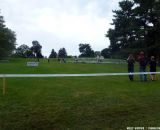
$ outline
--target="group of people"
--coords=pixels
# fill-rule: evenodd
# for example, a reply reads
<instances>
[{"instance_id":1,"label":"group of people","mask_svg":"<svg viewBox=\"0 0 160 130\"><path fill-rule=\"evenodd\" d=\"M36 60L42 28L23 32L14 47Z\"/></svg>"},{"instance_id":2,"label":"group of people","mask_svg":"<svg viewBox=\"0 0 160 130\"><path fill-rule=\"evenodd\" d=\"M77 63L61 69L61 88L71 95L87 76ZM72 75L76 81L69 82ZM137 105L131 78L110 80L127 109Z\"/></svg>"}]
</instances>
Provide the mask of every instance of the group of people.
<instances>
[{"instance_id":1,"label":"group of people","mask_svg":"<svg viewBox=\"0 0 160 130\"><path fill-rule=\"evenodd\" d=\"M137 60L139 63L140 77L140 81L147 81L147 74L145 74L147 66L148 65L149 65L150 71L150 77L152 81L155 81L156 79L156 73L155 75L157 63L155 58L156 57L152 56L148 59L149 58L145 57L145 55L143 51L141 51L138 56L137 59ZM133 76L134 71L134 67L135 59L133 55L131 53L127 59L128 67L129 78L132 82L134 79L134 74Z\"/></svg>"}]
</instances>

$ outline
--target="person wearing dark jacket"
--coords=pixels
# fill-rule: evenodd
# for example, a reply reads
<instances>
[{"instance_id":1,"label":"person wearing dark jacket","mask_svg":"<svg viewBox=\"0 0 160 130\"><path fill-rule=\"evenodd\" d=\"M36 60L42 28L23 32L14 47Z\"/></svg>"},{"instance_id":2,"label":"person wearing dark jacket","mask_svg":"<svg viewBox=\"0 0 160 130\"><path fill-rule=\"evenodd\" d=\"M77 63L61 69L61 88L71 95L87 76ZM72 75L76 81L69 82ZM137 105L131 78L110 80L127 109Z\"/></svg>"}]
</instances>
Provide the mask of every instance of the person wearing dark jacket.
<instances>
[{"instance_id":1,"label":"person wearing dark jacket","mask_svg":"<svg viewBox=\"0 0 160 130\"><path fill-rule=\"evenodd\" d=\"M129 78L131 82L132 81L134 80L134 74L133 76L134 70L134 66L135 60L132 54L131 53L127 59L128 67Z\"/></svg>"},{"instance_id":2,"label":"person wearing dark jacket","mask_svg":"<svg viewBox=\"0 0 160 130\"><path fill-rule=\"evenodd\" d=\"M156 66L157 64L154 56L151 56L151 58L150 63L149 61L151 75L150 76L152 81L155 81L156 80L156 76L154 72L156 72Z\"/></svg>"},{"instance_id":3,"label":"person wearing dark jacket","mask_svg":"<svg viewBox=\"0 0 160 130\"><path fill-rule=\"evenodd\" d=\"M138 59L140 67L140 73L145 73L146 72L147 60L145 56L143 51L141 51L138 57ZM146 81L147 81L147 75L145 74L140 74L140 81L143 81L141 82Z\"/></svg>"}]
</instances>

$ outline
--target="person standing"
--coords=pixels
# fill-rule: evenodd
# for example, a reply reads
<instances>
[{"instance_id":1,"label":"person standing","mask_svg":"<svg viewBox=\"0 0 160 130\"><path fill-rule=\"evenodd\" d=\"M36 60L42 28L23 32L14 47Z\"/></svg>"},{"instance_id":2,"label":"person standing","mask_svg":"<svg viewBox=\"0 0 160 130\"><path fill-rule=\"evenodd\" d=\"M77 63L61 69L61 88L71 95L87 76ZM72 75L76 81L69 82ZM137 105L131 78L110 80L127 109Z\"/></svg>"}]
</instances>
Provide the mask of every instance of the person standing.
<instances>
[{"instance_id":1,"label":"person standing","mask_svg":"<svg viewBox=\"0 0 160 130\"><path fill-rule=\"evenodd\" d=\"M138 57L138 59L140 67L140 73L145 73L146 72L147 60L145 56L143 51L141 51ZM147 75L145 74L140 74L140 80L141 82L146 81L147 81Z\"/></svg>"},{"instance_id":2,"label":"person standing","mask_svg":"<svg viewBox=\"0 0 160 130\"><path fill-rule=\"evenodd\" d=\"M134 70L134 66L135 60L132 54L131 53L127 59L128 67L129 78L131 82L132 81L134 80L134 74L133 76Z\"/></svg>"},{"instance_id":3,"label":"person standing","mask_svg":"<svg viewBox=\"0 0 160 130\"><path fill-rule=\"evenodd\" d=\"M156 66L157 64L154 56L151 56L151 58L150 63L149 61L151 75L149 76L151 76L151 80L154 81L156 80L156 76L154 72L156 72Z\"/></svg>"}]
</instances>

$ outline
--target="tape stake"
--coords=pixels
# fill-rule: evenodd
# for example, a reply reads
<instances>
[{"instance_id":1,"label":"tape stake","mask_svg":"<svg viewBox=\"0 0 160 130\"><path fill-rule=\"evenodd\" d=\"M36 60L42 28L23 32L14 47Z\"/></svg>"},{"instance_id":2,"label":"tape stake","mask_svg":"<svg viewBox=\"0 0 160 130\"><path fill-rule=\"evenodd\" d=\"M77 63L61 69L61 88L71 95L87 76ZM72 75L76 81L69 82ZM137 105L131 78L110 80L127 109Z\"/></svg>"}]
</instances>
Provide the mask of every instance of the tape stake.
<instances>
[{"instance_id":1,"label":"tape stake","mask_svg":"<svg viewBox=\"0 0 160 130\"><path fill-rule=\"evenodd\" d=\"M6 93L6 84L5 81L6 83L5 79L6 80L4 75L3 80L3 95L7 94Z\"/></svg>"}]
</instances>

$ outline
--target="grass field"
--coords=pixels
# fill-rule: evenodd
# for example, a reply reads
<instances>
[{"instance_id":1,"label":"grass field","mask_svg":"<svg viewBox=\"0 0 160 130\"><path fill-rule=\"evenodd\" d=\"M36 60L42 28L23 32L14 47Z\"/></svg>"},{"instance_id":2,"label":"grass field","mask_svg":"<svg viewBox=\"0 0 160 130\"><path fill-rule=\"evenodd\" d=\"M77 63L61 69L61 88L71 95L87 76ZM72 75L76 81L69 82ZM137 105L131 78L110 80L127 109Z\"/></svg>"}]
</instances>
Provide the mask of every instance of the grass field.
<instances>
[{"instance_id":1,"label":"grass field","mask_svg":"<svg viewBox=\"0 0 160 130\"><path fill-rule=\"evenodd\" d=\"M160 81L150 82L152 81L142 82L139 81L139 76L136 76L134 82L130 82L127 76L112 76L108 77L80 77L46 78L6 78L7 92L4 97L0 91L0 130L124 130L128 127L151 127L149 126L160 127ZM17 59L13 59L6 63L0 63L0 73L26 74L30 74L34 73L38 74L61 73L93 73L116 72L127 72L127 64L72 64L74 63L60 64L54 60L49 63L45 60L41 61L39 67L27 67L26 64L27 60ZM0 88L2 88L2 79L0 79ZM136 64L136 71L138 71L138 67Z\"/></svg>"}]
</instances>

